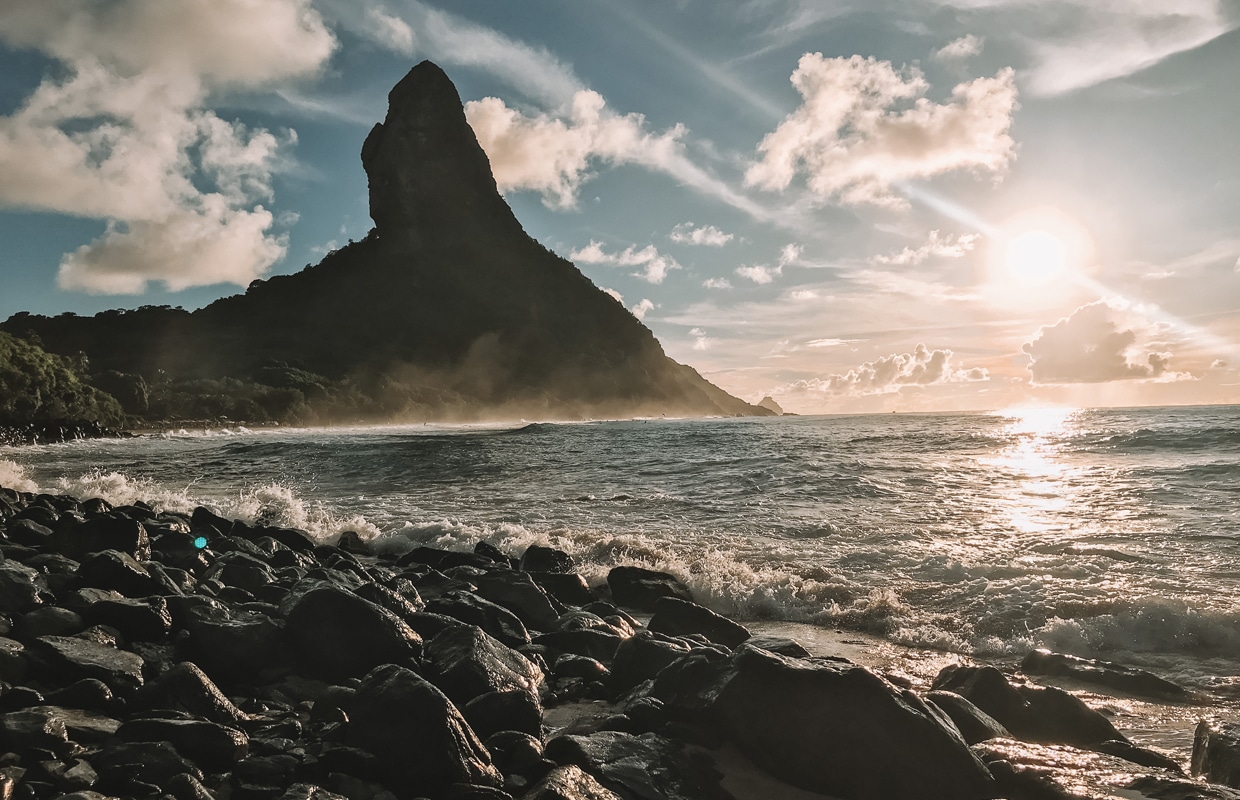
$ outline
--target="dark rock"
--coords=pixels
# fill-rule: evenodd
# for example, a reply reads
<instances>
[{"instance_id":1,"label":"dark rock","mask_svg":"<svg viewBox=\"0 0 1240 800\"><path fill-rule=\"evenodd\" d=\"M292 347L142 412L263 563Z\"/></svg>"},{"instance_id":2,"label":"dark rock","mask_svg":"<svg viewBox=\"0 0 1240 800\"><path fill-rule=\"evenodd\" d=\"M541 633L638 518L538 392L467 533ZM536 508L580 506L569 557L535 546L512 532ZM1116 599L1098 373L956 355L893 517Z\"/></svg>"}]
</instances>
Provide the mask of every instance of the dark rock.
<instances>
[{"instance_id":1,"label":"dark rock","mask_svg":"<svg viewBox=\"0 0 1240 800\"><path fill-rule=\"evenodd\" d=\"M850 663L823 659L794 659L743 646L732 659L734 672L719 691L710 709L748 758L777 777L803 789L850 798L884 800L907 798L958 800L995 797L993 780L947 719L937 715L911 692L901 691L867 669Z\"/></svg>"},{"instance_id":2,"label":"dark rock","mask_svg":"<svg viewBox=\"0 0 1240 800\"><path fill-rule=\"evenodd\" d=\"M43 704L45 700L44 696L36 689L24 686L15 686L6 690L0 698L0 711L8 712L24 709Z\"/></svg>"},{"instance_id":3,"label":"dark rock","mask_svg":"<svg viewBox=\"0 0 1240 800\"><path fill-rule=\"evenodd\" d=\"M648 625L648 630L675 636L680 636L697 633L716 643L733 648L750 638L751 634L747 628L700 605L672 596L658 598L654 605L654 615Z\"/></svg>"},{"instance_id":4,"label":"dark rock","mask_svg":"<svg viewBox=\"0 0 1240 800\"><path fill-rule=\"evenodd\" d=\"M216 796L202 784L199 780L188 774L182 773L171 778L165 786L168 793L176 800L216 800Z\"/></svg>"},{"instance_id":5,"label":"dark rock","mask_svg":"<svg viewBox=\"0 0 1240 800\"><path fill-rule=\"evenodd\" d=\"M422 638L400 618L386 609L345 590L323 585L298 597L287 616L286 633L297 657L298 669L307 675L336 681L351 677L359 677L380 664L390 663L411 665L422 654Z\"/></svg>"},{"instance_id":6,"label":"dark rock","mask_svg":"<svg viewBox=\"0 0 1240 800\"><path fill-rule=\"evenodd\" d=\"M286 674L291 668L290 653L282 621L257 611L200 605L188 608L185 626L190 635L186 648L190 658L215 680L254 684L268 682Z\"/></svg>"},{"instance_id":7,"label":"dark rock","mask_svg":"<svg viewBox=\"0 0 1240 800\"><path fill-rule=\"evenodd\" d=\"M235 552L223 554L205 573L205 577L218 579L224 585L241 589L251 594L257 593L274 579L271 568L263 561L247 553Z\"/></svg>"},{"instance_id":8,"label":"dark rock","mask_svg":"<svg viewBox=\"0 0 1240 800\"><path fill-rule=\"evenodd\" d=\"M550 764L543 758L543 745L540 739L528 734L517 731L500 731L486 738L485 745L492 757L494 766L506 776L519 775L528 779L540 777Z\"/></svg>"},{"instance_id":9,"label":"dark rock","mask_svg":"<svg viewBox=\"0 0 1240 800\"><path fill-rule=\"evenodd\" d=\"M191 528L194 534L206 536L210 540L228 535L232 528L232 521L218 515L204 507L200 506L193 510L190 520Z\"/></svg>"},{"instance_id":10,"label":"dark rock","mask_svg":"<svg viewBox=\"0 0 1240 800\"><path fill-rule=\"evenodd\" d=\"M420 635L424 641L433 638L439 633L448 628L465 626L469 624L454 617L426 612L419 612L404 618L406 623Z\"/></svg>"},{"instance_id":11,"label":"dark rock","mask_svg":"<svg viewBox=\"0 0 1240 800\"><path fill-rule=\"evenodd\" d=\"M104 682L94 678L84 678L57 690L49 692L46 696L47 702L52 705L97 712L107 711L115 705L113 692Z\"/></svg>"},{"instance_id":12,"label":"dark rock","mask_svg":"<svg viewBox=\"0 0 1240 800\"><path fill-rule=\"evenodd\" d=\"M409 790L433 795L456 782L498 787L503 778L492 764L489 754L452 702L437 688L410 670L393 664L377 668L364 678L350 707L346 737L348 743L366 750L379 758L387 779Z\"/></svg>"},{"instance_id":13,"label":"dark rock","mask_svg":"<svg viewBox=\"0 0 1240 800\"><path fill-rule=\"evenodd\" d=\"M480 541L475 544L473 553L488 559L493 562L508 567L513 566L509 558L500 550L496 546L484 541Z\"/></svg>"},{"instance_id":14,"label":"dark rock","mask_svg":"<svg viewBox=\"0 0 1240 800\"><path fill-rule=\"evenodd\" d=\"M367 582L354 591L358 596L386 609L408 624L408 619L413 618L425 605L415 588L410 583L404 594L380 584Z\"/></svg>"},{"instance_id":15,"label":"dark rock","mask_svg":"<svg viewBox=\"0 0 1240 800\"><path fill-rule=\"evenodd\" d=\"M211 680L201 669L191 662L183 662L174 666L146 687L139 699L145 707L169 707L183 710L227 726L235 726L249 719L248 715L241 711Z\"/></svg>"},{"instance_id":16,"label":"dark rock","mask_svg":"<svg viewBox=\"0 0 1240 800\"><path fill-rule=\"evenodd\" d=\"M12 522L3 530L6 537L16 543L40 549L47 546L52 534L52 529L31 519L17 519Z\"/></svg>"},{"instance_id":17,"label":"dark rock","mask_svg":"<svg viewBox=\"0 0 1240 800\"><path fill-rule=\"evenodd\" d=\"M1055 653L1042 649L1037 649L1027 654L1021 661L1021 670L1028 675L1043 675L1069 678L1138 696L1178 702L1192 701L1192 694L1183 687L1147 671L1115 663Z\"/></svg>"},{"instance_id":18,"label":"dark rock","mask_svg":"<svg viewBox=\"0 0 1240 800\"><path fill-rule=\"evenodd\" d=\"M8 751L21 754L42 751L47 751L56 754L65 754L70 748L68 732L63 719L45 711L32 708L0 714L0 744Z\"/></svg>"},{"instance_id":19,"label":"dark rock","mask_svg":"<svg viewBox=\"0 0 1240 800\"><path fill-rule=\"evenodd\" d=\"M1140 797L1152 800L1240 800L1240 791L1218 785L1206 784L1191 780L1168 778L1156 775L1143 775L1131 781L1123 788L1140 793Z\"/></svg>"},{"instance_id":20,"label":"dark rock","mask_svg":"<svg viewBox=\"0 0 1240 800\"><path fill-rule=\"evenodd\" d=\"M530 636L525 626L518 617L506 608L469 593L455 591L427 602L426 612L449 616L471 625L478 627L507 646L514 647L530 642Z\"/></svg>"},{"instance_id":21,"label":"dark rock","mask_svg":"<svg viewBox=\"0 0 1240 800\"><path fill-rule=\"evenodd\" d=\"M606 680L610 674L610 670L603 664L595 659L570 653L564 653L555 659L553 670L555 676L563 678L580 678L588 680Z\"/></svg>"},{"instance_id":22,"label":"dark rock","mask_svg":"<svg viewBox=\"0 0 1240 800\"><path fill-rule=\"evenodd\" d=\"M14 622L14 632L21 638L27 640L49 635L71 635L81 632L87 625L81 616L73 611L55 606L44 606L15 617Z\"/></svg>"},{"instance_id":23,"label":"dark rock","mask_svg":"<svg viewBox=\"0 0 1240 800\"><path fill-rule=\"evenodd\" d=\"M541 671L522 655L512 650L474 626L448 628L426 643L425 656L427 676L460 707L484 693L520 690L535 696L543 678Z\"/></svg>"},{"instance_id":24,"label":"dark rock","mask_svg":"<svg viewBox=\"0 0 1240 800\"><path fill-rule=\"evenodd\" d=\"M106 625L116 629L127 641L160 641L172 630L172 617L166 600L159 596L140 599L125 598L100 600L83 609L83 616L88 623Z\"/></svg>"},{"instance_id":25,"label":"dark rock","mask_svg":"<svg viewBox=\"0 0 1240 800\"><path fill-rule=\"evenodd\" d=\"M1162 800L1240 800L1240 793L1196 782L1190 782L1161 769L1149 769L1107 754L1061 745L1044 745L1007 739L992 739L971 748L988 766L995 778L1003 797L1013 800L1093 800L1097 798L1140 797Z\"/></svg>"},{"instance_id":26,"label":"dark rock","mask_svg":"<svg viewBox=\"0 0 1240 800\"><path fill-rule=\"evenodd\" d=\"M317 545L316 541L307 532L297 529L269 526L258 526L253 532L263 536L269 536L292 551L305 554L312 552Z\"/></svg>"},{"instance_id":27,"label":"dark rock","mask_svg":"<svg viewBox=\"0 0 1240 800\"><path fill-rule=\"evenodd\" d=\"M24 679L28 670L28 661L26 655L26 648L18 641L0 636L0 681L11 683L19 683Z\"/></svg>"},{"instance_id":28,"label":"dark rock","mask_svg":"<svg viewBox=\"0 0 1240 800\"><path fill-rule=\"evenodd\" d=\"M44 705L27 709L33 713L42 714L60 721L66 729L71 740L85 744L97 744L105 741L115 734L120 724L116 719L106 715L83 710L52 705Z\"/></svg>"},{"instance_id":29,"label":"dark rock","mask_svg":"<svg viewBox=\"0 0 1240 800\"><path fill-rule=\"evenodd\" d=\"M1203 719L1195 730L1191 764L1191 775L1204 777L1208 781L1235 788L1240 788L1240 724L1230 723L1216 723Z\"/></svg>"},{"instance_id":30,"label":"dark rock","mask_svg":"<svg viewBox=\"0 0 1240 800\"><path fill-rule=\"evenodd\" d=\"M494 563L489 558L472 553L466 552L445 550L426 546L420 546L400 557L397 563L401 566L412 564L425 564L440 571L460 566L470 566L486 568Z\"/></svg>"},{"instance_id":31,"label":"dark rock","mask_svg":"<svg viewBox=\"0 0 1240 800\"><path fill-rule=\"evenodd\" d=\"M501 571L479 576L473 579L478 595L491 602L506 608L517 616L527 628L542 631L552 630L559 615L549 600L545 591L526 573L511 571Z\"/></svg>"},{"instance_id":32,"label":"dark rock","mask_svg":"<svg viewBox=\"0 0 1240 800\"><path fill-rule=\"evenodd\" d=\"M656 601L663 597L675 597L692 602L692 596L688 588L675 577L667 573L631 566L614 567L608 574L607 581L616 604L654 612Z\"/></svg>"},{"instance_id":33,"label":"dark rock","mask_svg":"<svg viewBox=\"0 0 1240 800\"><path fill-rule=\"evenodd\" d=\"M596 594L589 586L583 577L576 573L536 572L529 572L530 577L545 591L552 597L564 604L570 606L583 606L598 599Z\"/></svg>"},{"instance_id":34,"label":"dark rock","mask_svg":"<svg viewBox=\"0 0 1240 800\"><path fill-rule=\"evenodd\" d=\"M620 646L625 640L619 636L602 630L578 629L579 630L555 631L540 635L533 640L534 644L544 646L557 654L570 654L592 658L604 662L610 662L615 656Z\"/></svg>"},{"instance_id":35,"label":"dark rock","mask_svg":"<svg viewBox=\"0 0 1240 800\"><path fill-rule=\"evenodd\" d=\"M50 673L70 682L92 677L103 682L113 693L122 697L128 696L143 685L143 659L136 654L82 638L50 636L32 640L28 649L31 656Z\"/></svg>"},{"instance_id":36,"label":"dark rock","mask_svg":"<svg viewBox=\"0 0 1240 800\"><path fill-rule=\"evenodd\" d=\"M236 762L244 758L248 754L249 741L247 735L240 730L208 721L175 719L140 718L127 721L115 731L117 737L124 742L168 742L181 754L207 771L216 772L227 771Z\"/></svg>"},{"instance_id":37,"label":"dark rock","mask_svg":"<svg viewBox=\"0 0 1240 800\"><path fill-rule=\"evenodd\" d=\"M50 599L47 582L43 575L36 570L21 563L12 560L0 563L0 612L23 612L42 605Z\"/></svg>"},{"instance_id":38,"label":"dark rock","mask_svg":"<svg viewBox=\"0 0 1240 800\"><path fill-rule=\"evenodd\" d=\"M566 552L555 548L534 544L529 546L520 558L519 569L526 572L559 573L571 573L575 571L576 564L573 558Z\"/></svg>"},{"instance_id":39,"label":"dark rock","mask_svg":"<svg viewBox=\"0 0 1240 800\"><path fill-rule=\"evenodd\" d=\"M926 697L927 702L931 703L945 713L957 727L967 744L971 745L994 738L1011 738L1011 733L1001 724L964 697L951 691L939 690L929 692Z\"/></svg>"},{"instance_id":40,"label":"dark rock","mask_svg":"<svg viewBox=\"0 0 1240 800\"><path fill-rule=\"evenodd\" d=\"M88 554L110 550L122 553L137 561L150 560L151 551L148 533L143 523L127 517L113 514L94 518L80 524L62 524L55 527L50 545L56 552L82 562Z\"/></svg>"},{"instance_id":41,"label":"dark rock","mask_svg":"<svg viewBox=\"0 0 1240 800\"><path fill-rule=\"evenodd\" d=\"M781 655L796 658L808 658L812 655L804 646L792 639L772 636L755 636L746 640L747 646L758 648Z\"/></svg>"},{"instance_id":42,"label":"dark rock","mask_svg":"<svg viewBox=\"0 0 1240 800\"><path fill-rule=\"evenodd\" d=\"M335 545L340 549L345 552L358 555L368 555L372 554L372 549L367 541L363 539L356 531L344 531Z\"/></svg>"},{"instance_id":43,"label":"dark rock","mask_svg":"<svg viewBox=\"0 0 1240 800\"><path fill-rule=\"evenodd\" d=\"M187 774L200 781L203 776L201 771L191 762L179 754L174 747L166 742L136 742L118 744L102 749L92 757L92 764L100 776L100 787L110 792L125 794L129 780L134 780L159 786L167 785L176 775Z\"/></svg>"},{"instance_id":44,"label":"dark rock","mask_svg":"<svg viewBox=\"0 0 1240 800\"><path fill-rule=\"evenodd\" d=\"M66 761L45 761L39 765L51 781L62 791L70 791L87 790L98 781L98 775L89 763L81 759L70 759Z\"/></svg>"},{"instance_id":45,"label":"dark rock","mask_svg":"<svg viewBox=\"0 0 1240 800\"><path fill-rule=\"evenodd\" d=\"M344 795L334 793L316 785L303 783L299 783L291 786L280 796L278 800L351 800Z\"/></svg>"},{"instance_id":46,"label":"dark rock","mask_svg":"<svg viewBox=\"0 0 1240 800\"><path fill-rule=\"evenodd\" d=\"M667 638L653 632L644 630L623 641L617 649L611 664L612 677L611 686L618 691L626 690L658 675L660 671L689 651L691 646L681 641Z\"/></svg>"},{"instance_id":47,"label":"dark rock","mask_svg":"<svg viewBox=\"0 0 1240 800\"><path fill-rule=\"evenodd\" d=\"M158 592L158 584L147 569L127 553L112 549L108 549L87 556L82 560L79 573L82 584L91 587L114 590L127 597L144 597Z\"/></svg>"},{"instance_id":48,"label":"dark rock","mask_svg":"<svg viewBox=\"0 0 1240 800\"><path fill-rule=\"evenodd\" d=\"M587 736L563 735L551 740L546 746L546 756L561 766L576 766L593 776L605 787L626 800L731 800L731 795L719 786L720 775L707 760L694 759L685 752L684 745L675 743L654 734L634 735L612 731L603 731Z\"/></svg>"},{"instance_id":49,"label":"dark rock","mask_svg":"<svg viewBox=\"0 0 1240 800\"><path fill-rule=\"evenodd\" d=\"M1028 742L1066 744L1087 748L1105 741L1118 740L1127 741L1107 718L1090 708L1073 695L1056 688L1011 684L996 668L952 665L939 672L931 688L952 691L964 697L1004 726L1016 737Z\"/></svg>"},{"instance_id":50,"label":"dark rock","mask_svg":"<svg viewBox=\"0 0 1240 800\"><path fill-rule=\"evenodd\" d=\"M1096 752L1104 753L1139 765L1161 769L1180 775L1184 775L1183 767L1173 759L1157 751L1137 746L1128 741L1112 740L1093 745L1090 749Z\"/></svg>"},{"instance_id":51,"label":"dark rock","mask_svg":"<svg viewBox=\"0 0 1240 800\"><path fill-rule=\"evenodd\" d=\"M593 776L574 765L555 768L522 796L522 800L622 800L620 796L602 786Z\"/></svg>"},{"instance_id":52,"label":"dark rock","mask_svg":"<svg viewBox=\"0 0 1240 800\"><path fill-rule=\"evenodd\" d=\"M461 710L464 716L479 737L486 738L499 731L510 730L522 732L535 736L542 736L542 708L537 694L522 689L480 694L468 702Z\"/></svg>"}]
</instances>

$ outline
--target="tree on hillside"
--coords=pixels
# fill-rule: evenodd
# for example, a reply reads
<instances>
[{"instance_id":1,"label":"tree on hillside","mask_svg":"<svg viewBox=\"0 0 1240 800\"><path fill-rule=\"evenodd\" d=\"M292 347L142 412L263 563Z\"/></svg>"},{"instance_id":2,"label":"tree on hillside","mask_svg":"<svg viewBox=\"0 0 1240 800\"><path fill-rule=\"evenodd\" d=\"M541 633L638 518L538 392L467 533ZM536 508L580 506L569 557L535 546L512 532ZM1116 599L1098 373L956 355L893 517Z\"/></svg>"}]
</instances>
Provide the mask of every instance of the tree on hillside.
<instances>
[{"instance_id":1,"label":"tree on hillside","mask_svg":"<svg viewBox=\"0 0 1240 800\"><path fill-rule=\"evenodd\" d=\"M124 414L116 398L85 383L70 360L47 352L30 342L0 331L0 424L12 425L59 420L96 421L106 426L123 426Z\"/></svg>"}]
</instances>

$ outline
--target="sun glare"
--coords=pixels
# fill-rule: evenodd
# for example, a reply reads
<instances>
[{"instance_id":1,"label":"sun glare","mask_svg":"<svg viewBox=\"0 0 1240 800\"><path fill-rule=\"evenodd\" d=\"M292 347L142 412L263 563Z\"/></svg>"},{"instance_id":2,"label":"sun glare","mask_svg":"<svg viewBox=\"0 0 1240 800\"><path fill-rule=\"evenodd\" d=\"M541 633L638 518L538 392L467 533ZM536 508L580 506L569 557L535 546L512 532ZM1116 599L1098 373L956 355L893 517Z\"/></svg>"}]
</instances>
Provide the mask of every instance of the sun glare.
<instances>
[{"instance_id":1,"label":"sun glare","mask_svg":"<svg viewBox=\"0 0 1240 800\"><path fill-rule=\"evenodd\" d=\"M1087 277L1093 255L1090 236L1079 223L1056 209L1039 207L1014 216L1004 222L990 238L990 250L986 288L994 303L1002 305L1037 305L1044 302L1062 300L1063 295Z\"/></svg>"},{"instance_id":2,"label":"sun glare","mask_svg":"<svg viewBox=\"0 0 1240 800\"><path fill-rule=\"evenodd\" d=\"M1040 285L1054 280L1062 275L1067 267L1067 253L1064 243L1055 235L1043 230L1029 230L1015 236L1008 241L1004 253L1004 263L1011 276L1020 282Z\"/></svg>"}]
</instances>

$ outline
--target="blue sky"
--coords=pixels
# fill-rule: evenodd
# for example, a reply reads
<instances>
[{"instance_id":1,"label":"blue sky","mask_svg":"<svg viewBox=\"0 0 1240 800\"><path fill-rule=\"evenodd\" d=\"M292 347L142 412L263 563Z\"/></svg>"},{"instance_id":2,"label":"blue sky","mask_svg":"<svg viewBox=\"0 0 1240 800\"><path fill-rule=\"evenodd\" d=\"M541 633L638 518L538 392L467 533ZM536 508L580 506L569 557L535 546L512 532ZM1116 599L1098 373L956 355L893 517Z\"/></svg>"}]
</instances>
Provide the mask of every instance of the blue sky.
<instances>
[{"instance_id":1,"label":"blue sky","mask_svg":"<svg viewBox=\"0 0 1240 800\"><path fill-rule=\"evenodd\" d=\"M819 412L996 408L1034 404L1118 405L1240 401L1240 94L1240 5L1219 0L986 0L667 2L418 2L414 0L6 0L0 20L0 318L21 310L52 314L160 304L197 308L267 275L294 272L370 229L360 143L386 110L386 92L414 63L430 57L452 77L508 200L531 235L568 258L651 327L671 355L747 400L771 394L790 411Z\"/></svg>"}]
</instances>

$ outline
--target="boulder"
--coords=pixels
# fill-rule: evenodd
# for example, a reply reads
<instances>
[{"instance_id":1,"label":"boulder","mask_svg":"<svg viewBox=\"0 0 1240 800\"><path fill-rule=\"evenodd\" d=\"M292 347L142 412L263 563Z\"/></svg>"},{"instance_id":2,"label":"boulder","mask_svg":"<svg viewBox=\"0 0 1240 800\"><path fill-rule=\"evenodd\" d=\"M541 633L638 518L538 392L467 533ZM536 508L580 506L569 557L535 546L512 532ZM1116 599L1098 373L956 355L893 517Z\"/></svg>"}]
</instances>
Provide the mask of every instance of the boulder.
<instances>
[{"instance_id":1,"label":"boulder","mask_svg":"<svg viewBox=\"0 0 1240 800\"><path fill-rule=\"evenodd\" d=\"M576 573L536 572L529 572L530 577L550 596L567 606L581 606L586 605L598 599L596 594L581 575Z\"/></svg>"},{"instance_id":2,"label":"boulder","mask_svg":"<svg viewBox=\"0 0 1240 800\"><path fill-rule=\"evenodd\" d=\"M592 776L606 789L626 800L732 800L732 796L719 785L720 775L707 760L696 759L686 753L685 746L650 733L640 736L614 731L601 731L588 736L564 735L548 741L545 756L561 766L576 766Z\"/></svg>"},{"instance_id":3,"label":"boulder","mask_svg":"<svg viewBox=\"0 0 1240 800\"><path fill-rule=\"evenodd\" d=\"M138 561L150 560L151 550L148 532L142 522L114 513L107 515L99 516L78 524L63 521L55 528L49 544L56 552L81 562L88 554L109 550L121 552Z\"/></svg>"},{"instance_id":4,"label":"boulder","mask_svg":"<svg viewBox=\"0 0 1240 800\"><path fill-rule=\"evenodd\" d=\"M615 656L619 648L625 639L613 633L601 630L587 629L556 631L540 635L532 640L533 644L545 647L557 654L570 654L592 658L604 662L610 662Z\"/></svg>"},{"instance_id":5,"label":"boulder","mask_svg":"<svg viewBox=\"0 0 1240 800\"><path fill-rule=\"evenodd\" d=\"M308 676L333 681L362 676L378 665L388 663L411 665L421 656L423 645L421 637L400 618L387 609L340 588L325 585L311 590L297 598L287 616L285 632L296 656L298 670Z\"/></svg>"},{"instance_id":6,"label":"boulder","mask_svg":"<svg viewBox=\"0 0 1240 800\"><path fill-rule=\"evenodd\" d=\"M49 704L88 711L101 712L115 707L115 696L106 684L96 678L84 678L60 689L48 692L45 698Z\"/></svg>"},{"instance_id":7,"label":"boulder","mask_svg":"<svg viewBox=\"0 0 1240 800\"><path fill-rule=\"evenodd\" d=\"M91 763L100 776L100 789L127 797L133 797L136 793L129 788L131 780L158 787L167 785L175 776L187 774L199 781L204 776L197 766L177 752L173 746L166 742L134 742L117 744L103 749L91 757Z\"/></svg>"},{"instance_id":8,"label":"boulder","mask_svg":"<svg viewBox=\"0 0 1240 800\"><path fill-rule=\"evenodd\" d=\"M747 628L702 606L674 596L660 597L654 604L654 614L648 625L648 630L675 636L701 634L711 641L732 649L750 638L751 634Z\"/></svg>"},{"instance_id":9,"label":"boulder","mask_svg":"<svg viewBox=\"0 0 1240 800\"><path fill-rule=\"evenodd\" d=\"M116 737L125 742L168 742L181 754L208 772L225 772L248 754L249 742L247 735L238 729L203 720L185 719L135 718L128 721L115 730Z\"/></svg>"},{"instance_id":10,"label":"boulder","mask_svg":"<svg viewBox=\"0 0 1240 800\"><path fill-rule=\"evenodd\" d=\"M544 778L532 787L522 796L522 800L622 800L621 797L603 786L592 776L576 766L568 765L551 770Z\"/></svg>"},{"instance_id":11,"label":"boulder","mask_svg":"<svg viewBox=\"0 0 1240 800\"><path fill-rule=\"evenodd\" d=\"M545 632L552 630L559 615L543 589L526 573L505 570L481 575L471 579L477 588L477 595L510 611L518 617L527 628Z\"/></svg>"},{"instance_id":12,"label":"boulder","mask_svg":"<svg viewBox=\"0 0 1240 800\"><path fill-rule=\"evenodd\" d=\"M347 796L335 793L313 784L299 783L291 786L280 796L278 800L350 800Z\"/></svg>"},{"instance_id":13,"label":"boulder","mask_svg":"<svg viewBox=\"0 0 1240 800\"><path fill-rule=\"evenodd\" d=\"M967 744L971 745L994 738L1011 738L1011 733L1000 723L962 696L950 691L938 690L927 693L926 700L946 714L956 726Z\"/></svg>"},{"instance_id":14,"label":"boulder","mask_svg":"<svg viewBox=\"0 0 1240 800\"><path fill-rule=\"evenodd\" d=\"M172 628L172 617L166 600L159 596L140 599L121 598L100 600L85 607L82 612L83 619L90 624L102 624L116 629L128 641L159 641L165 638Z\"/></svg>"},{"instance_id":15,"label":"boulder","mask_svg":"<svg viewBox=\"0 0 1240 800\"><path fill-rule=\"evenodd\" d=\"M82 616L72 610L55 606L41 606L14 618L14 633L23 639L27 640L49 635L68 636L81 632L86 626Z\"/></svg>"},{"instance_id":16,"label":"boulder","mask_svg":"<svg viewBox=\"0 0 1240 800\"><path fill-rule=\"evenodd\" d=\"M1179 702L1190 702L1193 695L1186 689L1168 680L1147 671L1111 662L1055 653L1042 649L1036 649L1027 654L1021 661L1020 668L1027 675L1042 675L1067 678L1142 697Z\"/></svg>"},{"instance_id":17,"label":"boulder","mask_svg":"<svg viewBox=\"0 0 1240 800\"><path fill-rule=\"evenodd\" d=\"M573 558L565 551L550 547L535 544L529 546L519 559L519 570L526 572L559 573L571 573L575 571L576 564Z\"/></svg>"},{"instance_id":18,"label":"boulder","mask_svg":"<svg viewBox=\"0 0 1240 800\"><path fill-rule=\"evenodd\" d=\"M660 671L691 650L687 643L646 630L622 641L616 651L611 664L611 687L618 691L626 690L658 675Z\"/></svg>"},{"instance_id":19,"label":"boulder","mask_svg":"<svg viewBox=\"0 0 1240 800\"><path fill-rule=\"evenodd\" d=\"M710 707L728 734L749 758L778 778L803 789L855 800L964 800L996 797L993 779L946 717L941 717L910 692L899 690L867 668L839 660L790 658L743 646L732 659L732 670Z\"/></svg>"},{"instance_id":20,"label":"boulder","mask_svg":"<svg viewBox=\"0 0 1240 800\"><path fill-rule=\"evenodd\" d=\"M6 751L21 754L46 751L58 754L66 754L70 748L70 741L64 721L55 715L40 710L26 709L0 714L0 744Z\"/></svg>"},{"instance_id":21,"label":"boulder","mask_svg":"<svg viewBox=\"0 0 1240 800\"><path fill-rule=\"evenodd\" d=\"M460 566L469 566L483 568L493 565L493 561L488 557L469 552L453 551L425 546L420 546L401 556L397 563L401 566L416 564L424 564L440 571Z\"/></svg>"},{"instance_id":22,"label":"boulder","mask_svg":"<svg viewBox=\"0 0 1240 800\"><path fill-rule=\"evenodd\" d=\"M542 708L537 694L521 689L515 690L487 692L474 697L461 710L465 718L477 734L484 739L500 731L508 730L517 731L540 737L542 733Z\"/></svg>"},{"instance_id":23,"label":"boulder","mask_svg":"<svg viewBox=\"0 0 1240 800\"><path fill-rule=\"evenodd\" d=\"M248 684L269 682L288 672L290 668L290 654L282 620L261 611L203 604L189 607L186 614L185 628L190 634L186 648L188 656L215 680Z\"/></svg>"},{"instance_id":24,"label":"boulder","mask_svg":"<svg viewBox=\"0 0 1240 800\"><path fill-rule=\"evenodd\" d=\"M258 594L266 586L274 580L273 572L266 562L248 553L242 552L224 553L206 572L204 577L218 579L223 585L239 588L251 594Z\"/></svg>"},{"instance_id":25,"label":"boulder","mask_svg":"<svg viewBox=\"0 0 1240 800\"><path fill-rule=\"evenodd\" d=\"M25 646L15 640L0 636L0 681L11 683L20 683L27 674L29 663L27 659Z\"/></svg>"},{"instance_id":26,"label":"boulder","mask_svg":"<svg viewBox=\"0 0 1240 800\"><path fill-rule=\"evenodd\" d=\"M121 723L112 717L84 710L53 705L41 705L26 710L31 713L43 715L64 725L70 739L81 744L98 744L109 740L117 731Z\"/></svg>"},{"instance_id":27,"label":"boulder","mask_svg":"<svg viewBox=\"0 0 1240 800\"><path fill-rule=\"evenodd\" d=\"M517 616L505 608L468 592L451 591L428 602L425 610L431 613L445 615L480 628L491 636L510 647L516 647L530 642L530 635L525 626Z\"/></svg>"},{"instance_id":28,"label":"boulder","mask_svg":"<svg viewBox=\"0 0 1240 800\"><path fill-rule=\"evenodd\" d=\"M543 678L541 671L525 657L496 640L474 625L446 629L425 644L425 673L447 696L461 707L481 694L519 690L535 696Z\"/></svg>"},{"instance_id":29,"label":"boulder","mask_svg":"<svg viewBox=\"0 0 1240 800\"><path fill-rule=\"evenodd\" d=\"M456 782L498 787L503 778L491 763L490 755L457 709L443 692L407 668L385 664L364 677L350 705L346 741L377 756L387 779L402 787L409 796L437 794Z\"/></svg>"},{"instance_id":30,"label":"boulder","mask_svg":"<svg viewBox=\"0 0 1240 800\"><path fill-rule=\"evenodd\" d=\"M675 597L692 602L692 596L687 586L670 574L633 566L620 566L612 569L608 575L607 582L616 604L653 612L657 600L663 597Z\"/></svg>"},{"instance_id":31,"label":"boulder","mask_svg":"<svg viewBox=\"0 0 1240 800\"><path fill-rule=\"evenodd\" d=\"M47 582L43 575L36 570L19 562L8 560L0 564L0 611L9 613L26 611L42 605L50 599Z\"/></svg>"},{"instance_id":32,"label":"boulder","mask_svg":"<svg viewBox=\"0 0 1240 800\"><path fill-rule=\"evenodd\" d=\"M52 529L31 519L17 519L8 524L4 531L5 536L10 540L18 544L41 549L47 546L53 533Z\"/></svg>"},{"instance_id":33,"label":"boulder","mask_svg":"<svg viewBox=\"0 0 1240 800\"><path fill-rule=\"evenodd\" d=\"M1240 724L1232 723L1220 723L1202 720L1195 730L1191 763L1191 772L1193 776L1201 776L1211 782L1235 788L1240 788Z\"/></svg>"},{"instance_id":34,"label":"boulder","mask_svg":"<svg viewBox=\"0 0 1240 800\"><path fill-rule=\"evenodd\" d=\"M134 653L86 639L74 637L47 636L33 640L27 649L31 657L50 674L68 683L86 678L100 679L114 694L126 698L143 685L143 659Z\"/></svg>"},{"instance_id":35,"label":"boulder","mask_svg":"<svg viewBox=\"0 0 1240 800\"><path fill-rule=\"evenodd\" d=\"M144 597L157 593L159 586L157 582L145 567L127 553L113 549L107 549L87 556L81 561L79 576L84 586L114 590L127 597Z\"/></svg>"}]
</instances>

